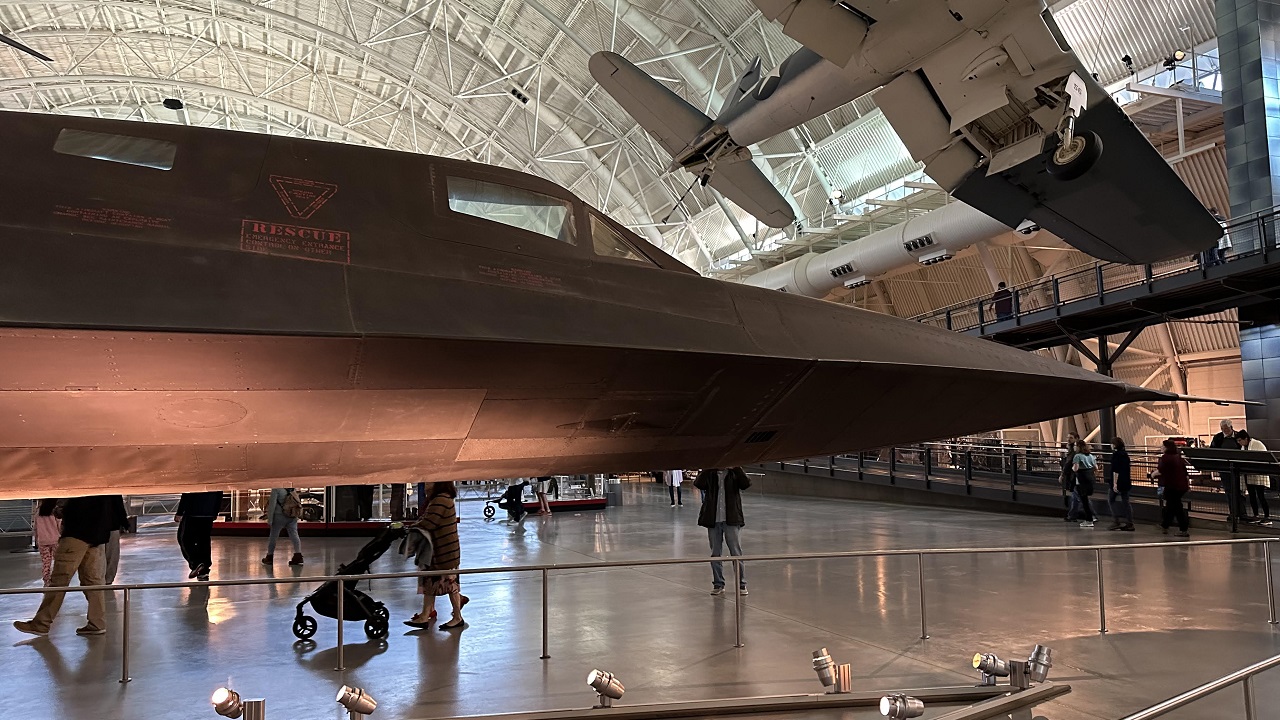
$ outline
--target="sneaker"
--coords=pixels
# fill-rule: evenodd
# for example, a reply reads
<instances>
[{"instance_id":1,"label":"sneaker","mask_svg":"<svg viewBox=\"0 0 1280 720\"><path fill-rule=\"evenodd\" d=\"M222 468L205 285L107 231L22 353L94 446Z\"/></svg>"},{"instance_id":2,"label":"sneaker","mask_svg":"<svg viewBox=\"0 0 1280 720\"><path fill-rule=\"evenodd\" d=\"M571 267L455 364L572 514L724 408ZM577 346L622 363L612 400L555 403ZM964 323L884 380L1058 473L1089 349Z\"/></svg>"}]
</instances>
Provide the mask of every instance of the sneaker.
<instances>
[{"instance_id":1,"label":"sneaker","mask_svg":"<svg viewBox=\"0 0 1280 720\"><path fill-rule=\"evenodd\" d=\"M676 508L676 504L674 503L672 503L670 507L674 508L675 506Z\"/></svg>"},{"instance_id":2,"label":"sneaker","mask_svg":"<svg viewBox=\"0 0 1280 720\"><path fill-rule=\"evenodd\" d=\"M746 588L740 588L739 593L740 596L745 596L749 595L748 589Z\"/></svg>"},{"instance_id":3,"label":"sneaker","mask_svg":"<svg viewBox=\"0 0 1280 720\"><path fill-rule=\"evenodd\" d=\"M1178 537L1185 538L1189 538L1191 534L1187 531L1179 531L1176 536Z\"/></svg>"},{"instance_id":4,"label":"sneaker","mask_svg":"<svg viewBox=\"0 0 1280 720\"><path fill-rule=\"evenodd\" d=\"M1083 521L1079 523L1080 528L1090 529L1094 528L1095 524L1091 521Z\"/></svg>"},{"instance_id":5,"label":"sneaker","mask_svg":"<svg viewBox=\"0 0 1280 720\"><path fill-rule=\"evenodd\" d=\"M679 507L683 507L683 503L682 502L678 504Z\"/></svg>"},{"instance_id":6,"label":"sneaker","mask_svg":"<svg viewBox=\"0 0 1280 720\"><path fill-rule=\"evenodd\" d=\"M38 636L48 636L48 629L42 629L37 626L31 621L13 621L13 627L18 630L25 633Z\"/></svg>"},{"instance_id":7,"label":"sneaker","mask_svg":"<svg viewBox=\"0 0 1280 720\"><path fill-rule=\"evenodd\" d=\"M77 629L76 634L80 636L94 636L106 634L106 629L90 624L86 624L86 625Z\"/></svg>"},{"instance_id":8,"label":"sneaker","mask_svg":"<svg viewBox=\"0 0 1280 720\"><path fill-rule=\"evenodd\" d=\"M295 553L291 559L288 564L291 566L299 566L304 564L303 557L301 553Z\"/></svg>"},{"instance_id":9,"label":"sneaker","mask_svg":"<svg viewBox=\"0 0 1280 720\"><path fill-rule=\"evenodd\" d=\"M265 565L271 565L273 562L273 557L270 553L262 558L261 562Z\"/></svg>"},{"instance_id":10,"label":"sneaker","mask_svg":"<svg viewBox=\"0 0 1280 720\"><path fill-rule=\"evenodd\" d=\"M1119 530L1123 527L1121 523L1117 522L1114 522L1106 529L1110 531L1115 531Z\"/></svg>"},{"instance_id":11,"label":"sneaker","mask_svg":"<svg viewBox=\"0 0 1280 720\"><path fill-rule=\"evenodd\" d=\"M713 588L710 594L714 596L718 596L723 595L725 591L724 587L713 587Z\"/></svg>"},{"instance_id":12,"label":"sneaker","mask_svg":"<svg viewBox=\"0 0 1280 720\"><path fill-rule=\"evenodd\" d=\"M1135 526L1131 524L1120 527L1121 531L1132 532L1136 531Z\"/></svg>"}]
</instances>

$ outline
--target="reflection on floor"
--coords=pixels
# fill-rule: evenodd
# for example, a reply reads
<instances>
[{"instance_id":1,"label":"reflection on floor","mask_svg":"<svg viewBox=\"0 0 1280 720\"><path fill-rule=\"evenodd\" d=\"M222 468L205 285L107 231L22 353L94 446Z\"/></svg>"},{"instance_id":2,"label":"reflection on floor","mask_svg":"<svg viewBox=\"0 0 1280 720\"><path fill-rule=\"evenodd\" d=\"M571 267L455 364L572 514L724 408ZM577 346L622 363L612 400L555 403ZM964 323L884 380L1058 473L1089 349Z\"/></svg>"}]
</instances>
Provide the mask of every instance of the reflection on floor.
<instances>
[{"instance_id":1,"label":"reflection on floor","mask_svg":"<svg viewBox=\"0 0 1280 720\"><path fill-rule=\"evenodd\" d=\"M229 679L243 697L265 696L270 718L341 718L333 697L340 683L364 687L379 701L378 718L421 718L589 705L593 698L583 679L594 666L616 673L628 688L624 703L820 691L810 664L811 651L825 645L838 660L852 663L855 690L971 683L968 659L978 650L1017 658L1039 642L1054 648L1053 678L1071 683L1076 691L1039 711L1052 720L1116 717L1280 651L1280 642L1268 622L1261 548L1112 551L1107 570L1108 635L1099 636L1093 553L940 557L927 559L930 640L920 641L915 557L750 565L744 616L744 648L734 649L733 596L711 597L709 568L692 566L552 573L550 660L540 660L540 586L536 575L494 575L464 582L470 627L459 634L401 626L420 603L411 581L374 581L370 594L392 608L392 636L385 642L367 642L358 622L346 625L346 673L335 672L335 622L321 617L315 643L297 643L290 630L295 605L311 588L276 586L160 590L135 593L131 618L131 683L120 686L120 599L108 602L109 635L84 639L73 635L86 607L81 596L71 595L49 638L37 640L0 626L0 668L33 704L21 710L24 718L214 718L207 697ZM746 499L745 552L778 553L849 549L1072 544L1158 540L1158 528L1128 533L1083 530L1060 521L886 505L752 496ZM480 503L461 504L463 556L467 566L515 565L706 555L706 532L697 527L695 502L671 509L662 488L644 486L609 511L530 517L522 528L482 520ZM215 537L215 579L321 574L354 556L360 539L305 539L306 567L261 566L262 540ZM181 581L187 573L169 530L125 538L119 583ZM0 587L35 586L41 573L37 555L0 554ZM1169 717L1241 717L1241 692L1231 691ZM0 596L0 619L29 618L39 601L33 596ZM1280 704L1280 676L1263 675L1256 686L1261 708ZM390 551L374 570L399 571L404 562Z\"/></svg>"}]
</instances>

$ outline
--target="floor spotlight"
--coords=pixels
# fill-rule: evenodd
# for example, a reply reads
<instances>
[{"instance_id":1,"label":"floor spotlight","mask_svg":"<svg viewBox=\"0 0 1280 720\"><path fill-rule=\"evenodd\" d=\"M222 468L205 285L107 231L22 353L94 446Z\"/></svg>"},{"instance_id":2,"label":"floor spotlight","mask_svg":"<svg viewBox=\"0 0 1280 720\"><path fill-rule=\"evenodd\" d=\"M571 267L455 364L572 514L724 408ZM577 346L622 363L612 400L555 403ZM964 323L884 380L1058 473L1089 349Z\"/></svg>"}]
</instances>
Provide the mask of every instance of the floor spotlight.
<instances>
[{"instance_id":1,"label":"floor spotlight","mask_svg":"<svg viewBox=\"0 0 1280 720\"><path fill-rule=\"evenodd\" d=\"M899 693L882 697L880 701L880 711L883 716L897 720L920 717L924 712L924 703L919 699Z\"/></svg>"},{"instance_id":2,"label":"floor spotlight","mask_svg":"<svg viewBox=\"0 0 1280 720\"><path fill-rule=\"evenodd\" d=\"M594 668L587 677L587 684L597 692L599 703L596 707L612 707L612 700L621 699L625 691L623 684L611 673Z\"/></svg>"},{"instance_id":3,"label":"floor spotlight","mask_svg":"<svg viewBox=\"0 0 1280 720\"><path fill-rule=\"evenodd\" d=\"M348 710L351 720L358 720L373 713L377 707L377 702L361 688L354 688L344 685L339 690L336 699L338 703Z\"/></svg>"},{"instance_id":4,"label":"floor spotlight","mask_svg":"<svg viewBox=\"0 0 1280 720\"><path fill-rule=\"evenodd\" d=\"M225 687L221 687L214 691L211 697L211 702L216 713L221 716L234 719L240 718L243 714L242 703L239 694Z\"/></svg>"},{"instance_id":5,"label":"floor spotlight","mask_svg":"<svg viewBox=\"0 0 1280 720\"><path fill-rule=\"evenodd\" d=\"M1046 682L1052 664L1051 657L1052 653L1051 649L1045 646L1036 644L1027 661L1031 680L1038 683Z\"/></svg>"},{"instance_id":6,"label":"floor spotlight","mask_svg":"<svg viewBox=\"0 0 1280 720\"><path fill-rule=\"evenodd\" d=\"M817 673L820 681L824 687L830 687L836 685L835 670L835 662L825 647L813 652L813 658L812 662L814 671Z\"/></svg>"},{"instance_id":7,"label":"floor spotlight","mask_svg":"<svg viewBox=\"0 0 1280 720\"><path fill-rule=\"evenodd\" d=\"M982 686L992 686L997 684L997 678L1010 676L1011 670L1008 663L992 653L976 653L972 658L972 667L980 673L981 682Z\"/></svg>"}]
</instances>

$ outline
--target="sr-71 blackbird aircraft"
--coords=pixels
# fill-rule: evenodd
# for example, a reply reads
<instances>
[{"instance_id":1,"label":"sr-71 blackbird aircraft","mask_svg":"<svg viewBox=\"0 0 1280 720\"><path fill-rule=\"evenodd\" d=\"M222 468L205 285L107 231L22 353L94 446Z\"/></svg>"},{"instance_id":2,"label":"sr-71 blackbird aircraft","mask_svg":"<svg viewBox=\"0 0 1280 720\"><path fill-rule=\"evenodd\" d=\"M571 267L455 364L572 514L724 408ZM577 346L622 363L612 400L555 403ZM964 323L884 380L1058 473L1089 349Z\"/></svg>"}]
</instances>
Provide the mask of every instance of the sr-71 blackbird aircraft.
<instances>
[{"instance_id":1,"label":"sr-71 blackbird aircraft","mask_svg":"<svg viewBox=\"0 0 1280 720\"><path fill-rule=\"evenodd\" d=\"M684 167L770 227L784 227L796 219L788 203L752 161L750 146L822 115L878 88L874 100L913 157L944 190L1013 229L1027 221L1045 228L1081 250L1103 260L1140 264L1192 255L1213 244L1223 231L1161 156L1080 63L1041 0L753 0L767 19L781 22L785 33L803 45L770 74L762 74L759 58L743 74L714 121L616 53L599 52L590 59L591 74L673 157L672 168Z\"/></svg>"},{"instance_id":2,"label":"sr-71 blackbird aircraft","mask_svg":"<svg viewBox=\"0 0 1280 720\"><path fill-rule=\"evenodd\" d=\"M1126 402L1174 398L1017 350L851 307L704 278L549 181L510 170L443 158L304 140L190 127L0 112L9 171L0 178L0 497L486 478L724 465L837 453L1005 427Z\"/></svg>"}]
</instances>

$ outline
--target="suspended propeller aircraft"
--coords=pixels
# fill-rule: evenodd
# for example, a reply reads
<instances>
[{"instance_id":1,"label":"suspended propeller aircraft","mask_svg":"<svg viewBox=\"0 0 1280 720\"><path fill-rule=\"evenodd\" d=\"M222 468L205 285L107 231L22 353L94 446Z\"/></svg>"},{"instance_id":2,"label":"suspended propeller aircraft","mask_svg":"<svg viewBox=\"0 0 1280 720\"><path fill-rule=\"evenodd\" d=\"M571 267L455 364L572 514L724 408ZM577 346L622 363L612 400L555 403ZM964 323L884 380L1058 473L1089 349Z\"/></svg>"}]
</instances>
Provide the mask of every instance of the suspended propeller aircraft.
<instances>
[{"instance_id":1,"label":"suspended propeller aircraft","mask_svg":"<svg viewBox=\"0 0 1280 720\"><path fill-rule=\"evenodd\" d=\"M768 226L784 227L796 220L790 205L753 162L750 146L806 122L877 89L874 100L913 157L924 164L927 174L949 193L1014 229L1028 220L1095 257L1114 262L1145 263L1196 254L1222 236L1221 228L1130 120L1081 65L1042 0L754 0L766 18L781 23L785 33L803 45L770 74L763 73L758 58L743 74L714 121L615 52L599 52L590 59L590 73L673 157L672 165L697 175Z\"/></svg>"}]
</instances>

